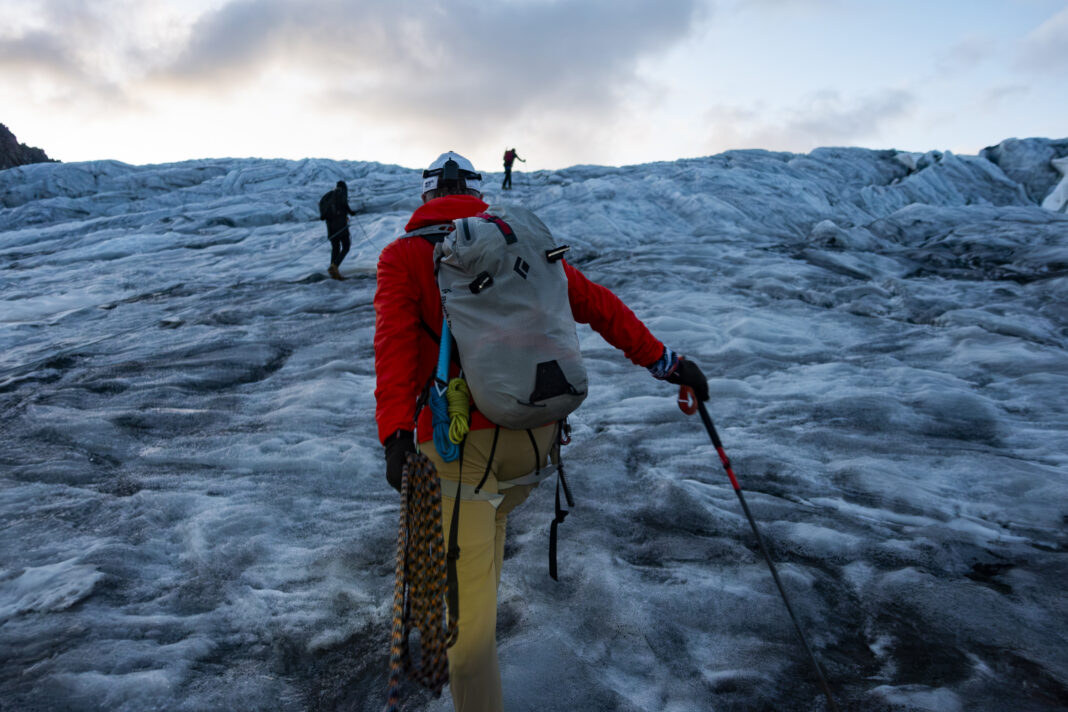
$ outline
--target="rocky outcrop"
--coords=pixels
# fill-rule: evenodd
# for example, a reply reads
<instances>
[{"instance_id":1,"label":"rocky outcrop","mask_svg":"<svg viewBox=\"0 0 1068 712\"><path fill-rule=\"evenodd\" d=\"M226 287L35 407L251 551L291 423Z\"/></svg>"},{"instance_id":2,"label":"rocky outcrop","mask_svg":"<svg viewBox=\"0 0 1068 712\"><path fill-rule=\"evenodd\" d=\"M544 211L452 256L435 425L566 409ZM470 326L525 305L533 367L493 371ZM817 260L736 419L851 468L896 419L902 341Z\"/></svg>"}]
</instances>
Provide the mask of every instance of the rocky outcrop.
<instances>
[{"instance_id":1,"label":"rocky outcrop","mask_svg":"<svg viewBox=\"0 0 1068 712\"><path fill-rule=\"evenodd\" d=\"M14 134L4 125L0 123L0 170L33 163L50 162L57 162L47 156L44 150L34 147L30 147L18 142Z\"/></svg>"}]
</instances>

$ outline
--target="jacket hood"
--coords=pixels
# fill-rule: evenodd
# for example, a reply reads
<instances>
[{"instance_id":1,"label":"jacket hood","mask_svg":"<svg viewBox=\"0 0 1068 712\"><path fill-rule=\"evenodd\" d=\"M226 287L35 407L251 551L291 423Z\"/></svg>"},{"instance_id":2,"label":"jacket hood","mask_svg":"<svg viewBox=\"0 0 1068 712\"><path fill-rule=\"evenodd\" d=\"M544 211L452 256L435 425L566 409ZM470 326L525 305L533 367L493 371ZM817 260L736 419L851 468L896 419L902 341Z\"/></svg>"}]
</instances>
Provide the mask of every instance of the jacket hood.
<instances>
[{"instance_id":1,"label":"jacket hood","mask_svg":"<svg viewBox=\"0 0 1068 712\"><path fill-rule=\"evenodd\" d=\"M486 210L490 206L479 198L471 195L450 195L428 201L415 210L405 228L406 232L437 224L446 223L460 218L471 217Z\"/></svg>"}]
</instances>

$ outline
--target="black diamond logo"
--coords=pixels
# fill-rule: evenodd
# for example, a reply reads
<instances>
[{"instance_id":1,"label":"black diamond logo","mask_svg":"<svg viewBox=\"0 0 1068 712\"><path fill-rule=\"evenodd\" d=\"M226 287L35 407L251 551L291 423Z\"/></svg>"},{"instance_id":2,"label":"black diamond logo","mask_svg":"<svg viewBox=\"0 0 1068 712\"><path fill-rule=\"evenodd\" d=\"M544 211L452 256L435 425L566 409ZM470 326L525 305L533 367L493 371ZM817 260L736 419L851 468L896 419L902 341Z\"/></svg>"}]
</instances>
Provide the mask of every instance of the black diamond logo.
<instances>
[{"instance_id":1,"label":"black diamond logo","mask_svg":"<svg viewBox=\"0 0 1068 712\"><path fill-rule=\"evenodd\" d=\"M514 271L518 274L523 278L526 279L530 268L529 264L524 261L521 257L517 257L514 267Z\"/></svg>"}]
</instances>

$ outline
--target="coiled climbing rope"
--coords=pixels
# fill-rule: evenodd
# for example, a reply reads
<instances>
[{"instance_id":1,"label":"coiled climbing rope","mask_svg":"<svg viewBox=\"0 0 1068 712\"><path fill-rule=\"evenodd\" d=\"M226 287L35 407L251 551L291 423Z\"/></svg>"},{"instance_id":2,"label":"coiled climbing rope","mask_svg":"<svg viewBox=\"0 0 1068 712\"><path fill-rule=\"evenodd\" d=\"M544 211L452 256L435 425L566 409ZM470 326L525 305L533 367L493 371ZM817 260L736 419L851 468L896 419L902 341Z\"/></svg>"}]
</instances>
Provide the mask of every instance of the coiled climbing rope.
<instances>
[{"instance_id":1,"label":"coiled climbing rope","mask_svg":"<svg viewBox=\"0 0 1068 712\"><path fill-rule=\"evenodd\" d=\"M447 648L454 644L457 634L456 620L445 616L447 588L447 568L441 518L441 486L435 467L423 453L409 454L402 479L400 520L398 533L387 712L398 712L403 678L408 677L438 696L448 681ZM418 632L418 660L413 662L410 644L412 631Z\"/></svg>"},{"instance_id":2,"label":"coiled climbing rope","mask_svg":"<svg viewBox=\"0 0 1068 712\"><path fill-rule=\"evenodd\" d=\"M458 446L463 441L469 431L470 405L470 393L466 381L461 378L453 378L449 383L446 393L447 409L449 420L449 441Z\"/></svg>"},{"instance_id":3,"label":"coiled climbing rope","mask_svg":"<svg viewBox=\"0 0 1068 712\"><path fill-rule=\"evenodd\" d=\"M470 395L466 382L461 378L452 378L442 393L436 380L430 385L429 406L431 410L434 445L444 461L449 462L456 460L461 452L459 446L469 430L469 403Z\"/></svg>"}]
</instances>

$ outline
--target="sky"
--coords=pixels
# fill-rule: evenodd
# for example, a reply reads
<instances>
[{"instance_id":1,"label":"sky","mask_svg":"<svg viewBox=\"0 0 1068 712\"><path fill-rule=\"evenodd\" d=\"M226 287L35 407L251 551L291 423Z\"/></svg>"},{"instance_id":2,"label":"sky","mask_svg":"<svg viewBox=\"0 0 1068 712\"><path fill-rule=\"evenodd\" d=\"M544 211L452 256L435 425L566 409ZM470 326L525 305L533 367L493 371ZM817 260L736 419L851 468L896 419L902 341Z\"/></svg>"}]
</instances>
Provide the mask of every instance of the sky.
<instances>
[{"instance_id":1,"label":"sky","mask_svg":"<svg viewBox=\"0 0 1068 712\"><path fill-rule=\"evenodd\" d=\"M111 159L140 165L209 157L330 158L423 167L445 149L466 154L481 170L498 171L504 148L517 147L523 170L556 169L579 164L622 165L709 155L741 147L804 152L825 145L973 154L1008 137L1068 137L1068 0L345 0L0 0L0 119L20 140L64 161Z\"/></svg>"}]
</instances>

